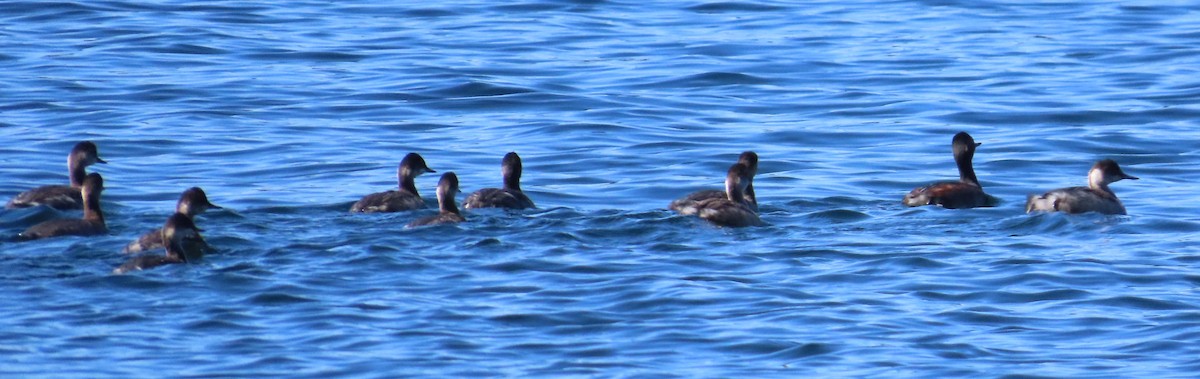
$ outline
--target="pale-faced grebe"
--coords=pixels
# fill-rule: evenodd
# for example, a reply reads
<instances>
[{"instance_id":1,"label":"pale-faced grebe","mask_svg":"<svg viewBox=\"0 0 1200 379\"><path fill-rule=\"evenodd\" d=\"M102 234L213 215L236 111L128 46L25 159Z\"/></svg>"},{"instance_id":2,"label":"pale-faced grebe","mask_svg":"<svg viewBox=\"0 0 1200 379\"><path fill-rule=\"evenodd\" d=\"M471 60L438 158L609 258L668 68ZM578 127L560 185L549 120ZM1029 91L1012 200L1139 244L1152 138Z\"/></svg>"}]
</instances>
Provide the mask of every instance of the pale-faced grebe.
<instances>
[{"instance_id":1,"label":"pale-faced grebe","mask_svg":"<svg viewBox=\"0 0 1200 379\"><path fill-rule=\"evenodd\" d=\"M39 187L19 194L9 201L5 207L10 208L21 208L45 205L55 209L64 210L79 209L83 207L83 198L80 190L86 175L86 167L98 163L108 163L99 157L96 145L88 140L76 144L68 156L68 163L70 186L52 185Z\"/></svg>"},{"instance_id":2,"label":"pale-faced grebe","mask_svg":"<svg viewBox=\"0 0 1200 379\"><path fill-rule=\"evenodd\" d=\"M743 190L744 203L757 213L758 210L755 193L753 187L753 177L757 175L758 161L758 157L756 153L752 151L746 151L741 153L737 162L746 166L749 171L749 177L747 180L745 192ZM726 192L718 190L702 190L690 194L682 198L675 200L669 205L669 209L677 211L685 215L694 214L685 212L685 210L693 210L698 202L709 199L723 199L727 197Z\"/></svg>"},{"instance_id":3,"label":"pale-faced grebe","mask_svg":"<svg viewBox=\"0 0 1200 379\"><path fill-rule=\"evenodd\" d=\"M520 180L522 173L522 160L515 152L509 152L504 157L502 161L503 188L487 188L476 191L467 197L464 201L464 207L469 209L476 208L486 208L490 207L499 208L518 209L535 208L534 202L520 189Z\"/></svg>"},{"instance_id":4,"label":"pale-faced grebe","mask_svg":"<svg viewBox=\"0 0 1200 379\"><path fill-rule=\"evenodd\" d=\"M212 204L207 197L205 192L199 187L193 187L184 191L181 195L177 203L176 212L193 219L194 224L194 217L206 211L211 208L220 209L223 207ZM137 240L129 244L124 250L125 253L135 253L164 247L164 242L162 236L161 228L157 228L144 234Z\"/></svg>"},{"instance_id":5,"label":"pale-faced grebe","mask_svg":"<svg viewBox=\"0 0 1200 379\"><path fill-rule=\"evenodd\" d=\"M743 164L737 163L729 168L725 182L726 192L726 198L709 198L698 201L689 207L677 210L680 214L687 215L694 214L718 226L739 227L763 225L763 223L755 211L747 203L742 193L748 185L750 174L749 168Z\"/></svg>"},{"instance_id":6,"label":"pale-faced grebe","mask_svg":"<svg viewBox=\"0 0 1200 379\"><path fill-rule=\"evenodd\" d=\"M420 226L462 222L466 220L461 214L455 202L455 195L460 193L458 177L452 172L445 172L441 178L437 187L437 197L439 205L439 214L418 219L408 224L407 227L415 227Z\"/></svg>"},{"instance_id":7,"label":"pale-faced grebe","mask_svg":"<svg viewBox=\"0 0 1200 379\"><path fill-rule=\"evenodd\" d=\"M161 239L167 242L165 245L166 251L165 255L143 255L132 258L112 271L115 274L123 274L131 271L148 269L169 264L195 262L201 259L206 245L200 233L200 229L196 227L190 217L181 213L175 213L168 218L161 230Z\"/></svg>"},{"instance_id":8,"label":"pale-faced grebe","mask_svg":"<svg viewBox=\"0 0 1200 379\"><path fill-rule=\"evenodd\" d=\"M422 208L426 206L424 202L419 195L414 182L415 177L427 172L436 172L428 167L422 157L416 153L409 153L400 162L397 172L399 184L399 189L367 195L353 205L350 212L396 212Z\"/></svg>"},{"instance_id":9,"label":"pale-faced grebe","mask_svg":"<svg viewBox=\"0 0 1200 379\"><path fill-rule=\"evenodd\" d=\"M903 204L911 207L927 205L938 205L949 209L993 206L990 201L990 197L984 193L973 169L972 160L976 147L982 145L975 142L971 136L965 132L959 132L953 137L952 144L953 155L960 175L960 181L934 183L926 186L916 188L904 196Z\"/></svg>"},{"instance_id":10,"label":"pale-faced grebe","mask_svg":"<svg viewBox=\"0 0 1200 379\"><path fill-rule=\"evenodd\" d=\"M99 173L90 173L83 180L81 192L83 197L83 217L79 219L68 219L50 220L34 225L20 234L23 239L39 239L52 237L72 235L79 236L90 236L104 234L108 232L100 205L100 197L103 190L103 180Z\"/></svg>"},{"instance_id":11,"label":"pale-faced grebe","mask_svg":"<svg viewBox=\"0 0 1200 379\"><path fill-rule=\"evenodd\" d=\"M1110 159L1098 161L1089 171L1088 178L1088 187L1072 187L1053 190L1040 196L1030 195L1026 205L1027 212L1039 211L1075 213L1094 212L1105 214L1126 214L1126 210L1122 203L1108 185L1111 183L1125 179L1137 180L1138 178L1124 173L1116 162Z\"/></svg>"}]
</instances>

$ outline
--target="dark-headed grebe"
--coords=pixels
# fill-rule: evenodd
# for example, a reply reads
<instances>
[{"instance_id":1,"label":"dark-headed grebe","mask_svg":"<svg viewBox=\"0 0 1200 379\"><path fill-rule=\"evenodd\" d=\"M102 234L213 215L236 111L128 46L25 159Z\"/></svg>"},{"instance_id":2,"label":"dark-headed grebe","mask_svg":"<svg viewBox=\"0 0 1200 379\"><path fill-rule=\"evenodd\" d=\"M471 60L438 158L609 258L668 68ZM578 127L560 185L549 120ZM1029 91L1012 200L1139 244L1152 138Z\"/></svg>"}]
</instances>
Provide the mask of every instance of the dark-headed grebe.
<instances>
[{"instance_id":1,"label":"dark-headed grebe","mask_svg":"<svg viewBox=\"0 0 1200 379\"><path fill-rule=\"evenodd\" d=\"M952 148L954 159L960 175L960 180L951 182L940 182L917 188L904 196L903 204L911 207L927 205L940 205L945 208L954 209L992 206L989 196L984 193L973 169L972 160L976 147L982 145L975 142L971 136L965 132L959 132L953 137Z\"/></svg>"},{"instance_id":2,"label":"dark-headed grebe","mask_svg":"<svg viewBox=\"0 0 1200 379\"><path fill-rule=\"evenodd\" d=\"M206 245L200 233L200 229L196 227L189 216L182 213L175 213L168 218L161 230L161 239L166 242L166 255L143 255L132 258L125 263L113 270L113 274L123 274L131 271L148 269L168 264L195 262L201 259Z\"/></svg>"},{"instance_id":3,"label":"dark-headed grebe","mask_svg":"<svg viewBox=\"0 0 1200 379\"><path fill-rule=\"evenodd\" d=\"M213 204L209 201L204 191L198 187L193 187L184 191L181 195L177 203L176 212L184 215L194 220L194 217L206 211L211 208L221 209L221 207ZM129 244L124 250L125 253L135 253L164 247L164 242L162 238L161 228L157 228L144 234L137 240Z\"/></svg>"},{"instance_id":4,"label":"dark-headed grebe","mask_svg":"<svg viewBox=\"0 0 1200 379\"><path fill-rule=\"evenodd\" d=\"M709 199L723 199L727 197L726 192L718 190L702 190L690 194L674 201L669 205L669 209L677 211L685 215L689 215L694 213L686 213L685 210L694 210L696 203ZM749 178L747 179L746 188L743 192L744 201L750 208L756 212L758 211L757 203L755 193L753 187L753 177L757 175L758 161L758 157L756 153L752 151L745 151L739 156L738 163L745 165L749 171Z\"/></svg>"},{"instance_id":5,"label":"dark-headed grebe","mask_svg":"<svg viewBox=\"0 0 1200 379\"><path fill-rule=\"evenodd\" d=\"M1126 210L1122 203L1108 185L1111 183L1125 179L1137 180L1138 178L1124 173L1116 162L1110 159L1098 161L1090 170L1088 176L1088 187L1072 187L1053 190L1040 196L1030 195L1026 205L1026 212L1041 211L1074 213L1095 212L1106 214L1126 215Z\"/></svg>"},{"instance_id":6,"label":"dark-headed grebe","mask_svg":"<svg viewBox=\"0 0 1200 379\"><path fill-rule=\"evenodd\" d=\"M757 214L746 202L743 192L748 185L750 174L749 168L743 164L737 163L729 169L725 183L726 191L726 198L709 198L698 201L689 207L677 210L680 214L687 215L694 214L718 226L739 227L763 225L763 223Z\"/></svg>"},{"instance_id":7,"label":"dark-headed grebe","mask_svg":"<svg viewBox=\"0 0 1200 379\"><path fill-rule=\"evenodd\" d=\"M85 167L98 163L108 163L99 157L96 145L88 140L75 145L68 157L68 163L70 186L52 185L39 187L19 194L7 203L6 208L21 208L45 205L55 209L63 210L78 209L83 208L83 198L80 190L86 175Z\"/></svg>"},{"instance_id":8,"label":"dark-headed grebe","mask_svg":"<svg viewBox=\"0 0 1200 379\"><path fill-rule=\"evenodd\" d=\"M63 219L46 221L35 225L21 233L21 237L25 239L37 239L69 235L82 236L90 236L104 234L108 232L100 205L100 197L103 190L103 180L99 173L90 173L83 180L81 192L83 197L83 219Z\"/></svg>"},{"instance_id":9,"label":"dark-headed grebe","mask_svg":"<svg viewBox=\"0 0 1200 379\"><path fill-rule=\"evenodd\" d=\"M399 184L399 189L367 195L353 205L350 212L396 212L422 208L426 206L424 202L419 195L413 179L426 172L432 173L437 172L429 168L423 158L418 153L409 153L400 162L397 173Z\"/></svg>"},{"instance_id":10,"label":"dark-headed grebe","mask_svg":"<svg viewBox=\"0 0 1200 379\"><path fill-rule=\"evenodd\" d=\"M522 173L522 160L515 152L509 152L503 157L502 165L503 188L487 188L476 191L467 197L464 201L464 207L469 209L476 208L486 208L490 207L499 208L518 209L535 208L534 202L520 189L520 180Z\"/></svg>"},{"instance_id":11,"label":"dark-headed grebe","mask_svg":"<svg viewBox=\"0 0 1200 379\"><path fill-rule=\"evenodd\" d=\"M458 179L455 173L451 172L446 172L442 176L437 187L437 198L439 205L439 214L422 218L409 223L407 227L415 227L420 226L462 222L466 220L461 214L455 202L455 196L460 192Z\"/></svg>"}]
</instances>

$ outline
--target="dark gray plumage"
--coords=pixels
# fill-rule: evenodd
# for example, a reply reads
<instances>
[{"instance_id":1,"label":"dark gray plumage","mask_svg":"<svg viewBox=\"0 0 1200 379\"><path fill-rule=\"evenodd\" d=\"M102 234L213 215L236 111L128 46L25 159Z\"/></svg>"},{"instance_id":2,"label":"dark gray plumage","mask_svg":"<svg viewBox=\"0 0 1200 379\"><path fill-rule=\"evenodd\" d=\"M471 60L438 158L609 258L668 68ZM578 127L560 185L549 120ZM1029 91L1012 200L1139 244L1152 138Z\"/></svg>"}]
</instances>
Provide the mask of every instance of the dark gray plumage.
<instances>
[{"instance_id":1,"label":"dark gray plumage","mask_svg":"<svg viewBox=\"0 0 1200 379\"><path fill-rule=\"evenodd\" d=\"M142 255L131 258L120 266L113 270L113 274L123 274L132 271L149 269L163 265L194 262L202 259L204 250L207 246L200 233L200 229L196 227L190 217L181 213L175 213L169 217L162 228L162 240L167 241L165 255Z\"/></svg>"},{"instance_id":2,"label":"dark gray plumage","mask_svg":"<svg viewBox=\"0 0 1200 379\"><path fill-rule=\"evenodd\" d=\"M672 201L668 208L686 215L693 213L684 213L685 210L689 211L695 209L698 202L710 199L723 199L727 197L726 191L715 190L702 190L690 194L682 198ZM743 196L744 203L757 213L758 208L753 186L753 179L757 172L758 166L758 157L756 153L752 151L746 151L741 153L737 162L746 166L749 171L749 176Z\"/></svg>"},{"instance_id":3,"label":"dark gray plumage","mask_svg":"<svg viewBox=\"0 0 1200 379\"><path fill-rule=\"evenodd\" d=\"M193 219L193 223L195 217L211 208L220 209L223 208L211 203L202 189L198 187L193 187L184 191L177 202L176 213L180 213ZM126 246L123 253L136 253L155 249L164 248L164 243L162 237L161 228L157 228L144 234L137 240Z\"/></svg>"},{"instance_id":4,"label":"dark gray plumage","mask_svg":"<svg viewBox=\"0 0 1200 379\"><path fill-rule=\"evenodd\" d=\"M418 192L414 181L415 177L427 172L431 173L436 172L428 167L425 161L419 154L409 153L403 158L398 167L397 173L399 184L399 189L366 195L352 206L350 212L396 212L422 208L426 206Z\"/></svg>"},{"instance_id":5,"label":"dark gray plumage","mask_svg":"<svg viewBox=\"0 0 1200 379\"><path fill-rule=\"evenodd\" d=\"M990 197L984 193L974 171L972 161L976 148L982 144L975 142L971 136L965 132L959 132L952 138L952 151L960 176L960 181L941 182L935 183L914 189L903 198L903 204L911 207L927 205L939 205L945 208L953 209L992 206Z\"/></svg>"},{"instance_id":6,"label":"dark gray plumage","mask_svg":"<svg viewBox=\"0 0 1200 379\"><path fill-rule=\"evenodd\" d=\"M1138 180L1139 178L1124 173L1117 163L1109 158L1096 163L1089 171L1088 180L1088 187L1072 187L1053 190L1039 196L1035 195L1030 195L1027 200L1026 209L1027 213L1038 211L1074 213L1095 212L1103 214L1126 214L1126 210L1122 203L1108 185L1114 182L1125 179Z\"/></svg>"},{"instance_id":7,"label":"dark gray plumage","mask_svg":"<svg viewBox=\"0 0 1200 379\"><path fill-rule=\"evenodd\" d=\"M764 225L758 215L747 203L743 195L751 172L744 164L738 163L729 168L725 184L726 198L708 198L693 203L684 208L676 210L681 214L686 215L694 214L703 219L719 226L734 227L740 227Z\"/></svg>"},{"instance_id":8,"label":"dark gray plumage","mask_svg":"<svg viewBox=\"0 0 1200 379\"><path fill-rule=\"evenodd\" d=\"M104 164L108 163L99 157L96 145L88 140L76 144L68 155L69 185L52 185L44 186L23 192L14 197L6 204L6 208L23 208L44 205L60 210L82 209L83 205L83 197L81 191L83 181L86 176L86 167L98 163Z\"/></svg>"},{"instance_id":9,"label":"dark gray plumage","mask_svg":"<svg viewBox=\"0 0 1200 379\"><path fill-rule=\"evenodd\" d=\"M46 221L30 227L19 235L24 239L38 239L70 235L79 236L91 236L103 234L108 232L100 205L100 197L103 190L103 180L99 173L92 173L85 177L82 184L81 191L83 198L83 217L79 219L63 219Z\"/></svg>"},{"instance_id":10,"label":"dark gray plumage","mask_svg":"<svg viewBox=\"0 0 1200 379\"><path fill-rule=\"evenodd\" d=\"M487 188L476 191L467 197L464 201L464 207L469 209L494 207L495 208L520 209L535 208L534 202L520 189L520 179L522 175L522 162L519 156L514 152L508 152L502 160L502 166L503 188Z\"/></svg>"},{"instance_id":11,"label":"dark gray plumage","mask_svg":"<svg viewBox=\"0 0 1200 379\"><path fill-rule=\"evenodd\" d=\"M437 197L439 205L439 214L418 219L408 224L407 227L412 227L462 222L466 220L461 214L455 202L455 195L460 193L458 177L452 172L446 172L439 181L437 189Z\"/></svg>"}]
</instances>

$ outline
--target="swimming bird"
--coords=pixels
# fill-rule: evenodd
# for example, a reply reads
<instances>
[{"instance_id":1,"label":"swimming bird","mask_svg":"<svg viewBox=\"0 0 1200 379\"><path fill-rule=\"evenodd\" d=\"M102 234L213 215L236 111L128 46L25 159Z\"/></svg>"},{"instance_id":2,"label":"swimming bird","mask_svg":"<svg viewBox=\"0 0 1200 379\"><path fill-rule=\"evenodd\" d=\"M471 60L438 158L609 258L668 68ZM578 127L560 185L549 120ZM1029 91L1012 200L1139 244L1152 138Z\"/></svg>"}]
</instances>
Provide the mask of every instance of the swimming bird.
<instances>
[{"instance_id":1,"label":"swimming bird","mask_svg":"<svg viewBox=\"0 0 1200 379\"><path fill-rule=\"evenodd\" d=\"M97 147L93 142L84 141L76 144L68 156L69 181L71 185L49 185L36 188L19 194L7 203L6 208L23 208L44 205L60 210L66 210L79 209L83 207L83 198L80 190L87 174L86 167L97 163L104 164L108 163L99 157Z\"/></svg>"},{"instance_id":2,"label":"swimming bird","mask_svg":"<svg viewBox=\"0 0 1200 379\"><path fill-rule=\"evenodd\" d=\"M422 208L426 206L424 202L419 195L414 182L415 177L427 172L432 173L436 172L428 167L424 159L418 153L409 153L403 158L398 167L397 173L400 189L366 195L352 206L350 212L396 212Z\"/></svg>"},{"instance_id":3,"label":"swimming bird","mask_svg":"<svg viewBox=\"0 0 1200 379\"><path fill-rule=\"evenodd\" d=\"M455 195L460 193L458 177L452 172L446 172L442 176L437 187L437 197L439 205L439 214L422 218L409 223L408 228L420 226L462 222L466 220L461 214L455 203Z\"/></svg>"},{"instance_id":4,"label":"swimming bird","mask_svg":"<svg viewBox=\"0 0 1200 379\"><path fill-rule=\"evenodd\" d=\"M737 227L756 226L764 225L757 213L748 205L743 192L748 185L750 170L747 166L741 163L736 163L728 170L725 183L726 191L726 198L708 198L700 200L686 207L676 210L682 215L689 215L693 214L718 226Z\"/></svg>"},{"instance_id":5,"label":"swimming bird","mask_svg":"<svg viewBox=\"0 0 1200 379\"><path fill-rule=\"evenodd\" d=\"M534 202L520 189L520 180L522 173L522 160L515 152L509 152L502 159L502 167L503 188L487 188L476 191L467 197L464 201L464 207L469 209L494 207L495 208L520 209L535 208Z\"/></svg>"},{"instance_id":6,"label":"swimming bird","mask_svg":"<svg viewBox=\"0 0 1200 379\"><path fill-rule=\"evenodd\" d=\"M45 221L29 228L20 234L21 238L29 240L71 235L78 236L91 236L103 234L108 232L100 205L100 197L103 190L103 179L99 173L91 173L84 177L81 188L81 192L83 199L83 217L79 219L62 219Z\"/></svg>"},{"instance_id":7,"label":"swimming bird","mask_svg":"<svg viewBox=\"0 0 1200 379\"><path fill-rule=\"evenodd\" d=\"M757 213L758 209L753 184L753 178L756 176L758 167L758 155L752 151L746 151L741 153L737 162L746 166L749 172L749 176L746 181L746 188L742 195L745 204ZM690 194L682 198L675 200L669 205L669 209L677 211L685 215L689 215L694 213L684 213L696 209L695 204L701 201L709 199L723 199L727 197L726 191L715 190L702 190Z\"/></svg>"},{"instance_id":8,"label":"swimming bird","mask_svg":"<svg viewBox=\"0 0 1200 379\"><path fill-rule=\"evenodd\" d=\"M198 187L193 187L184 191L177 202L176 212L184 215L194 220L195 216L205 212L210 208L221 209L223 208L211 203L202 189ZM157 228L142 235L140 238L126 246L123 253L135 253L164 247L164 242L162 238L161 228Z\"/></svg>"},{"instance_id":9,"label":"swimming bird","mask_svg":"<svg viewBox=\"0 0 1200 379\"><path fill-rule=\"evenodd\" d=\"M161 230L161 239L167 242L165 245L166 251L165 255L141 255L132 258L113 270L113 274L124 274L132 271L149 269L163 265L195 262L202 259L204 249L206 245L200 233L200 229L195 226L192 220L188 215L181 213L174 213L167 220Z\"/></svg>"},{"instance_id":10,"label":"swimming bird","mask_svg":"<svg viewBox=\"0 0 1200 379\"><path fill-rule=\"evenodd\" d=\"M903 204L911 207L927 205L940 205L948 209L983 207L992 206L989 196L985 194L979 182L973 169L972 161L976 148L982 144L975 142L971 136L965 132L959 132L953 137L952 148L954 159L960 175L959 181L940 182L917 188L904 196Z\"/></svg>"},{"instance_id":11,"label":"swimming bird","mask_svg":"<svg viewBox=\"0 0 1200 379\"><path fill-rule=\"evenodd\" d=\"M1117 163L1109 158L1096 162L1088 172L1088 187L1075 187L1063 188L1050 191L1040 196L1034 195L1029 195L1026 206L1027 213L1038 211L1075 213L1094 212L1105 214L1126 215L1126 209L1108 185L1114 182L1125 179L1138 180L1139 178L1124 173Z\"/></svg>"}]
</instances>

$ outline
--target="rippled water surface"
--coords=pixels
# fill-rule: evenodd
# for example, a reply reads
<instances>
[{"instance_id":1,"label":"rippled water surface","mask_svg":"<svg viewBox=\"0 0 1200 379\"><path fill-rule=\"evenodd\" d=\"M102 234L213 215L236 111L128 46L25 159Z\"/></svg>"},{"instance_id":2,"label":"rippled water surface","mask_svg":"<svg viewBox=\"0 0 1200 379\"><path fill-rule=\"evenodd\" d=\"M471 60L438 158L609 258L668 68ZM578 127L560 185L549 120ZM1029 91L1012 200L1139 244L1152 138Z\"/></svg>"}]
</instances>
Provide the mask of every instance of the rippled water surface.
<instances>
[{"instance_id":1,"label":"rippled water surface","mask_svg":"<svg viewBox=\"0 0 1200 379\"><path fill-rule=\"evenodd\" d=\"M17 242L15 235L39 221L80 214L38 208L1 211L0 373L15 377L294 376L907 377L1193 377L1200 368L1200 262L1197 182L1200 178L1200 7L1133 2L882 1L740 2L537 0L502 2L137 2L117 0L80 2L10 1L0 6L0 199L29 188L67 181L63 158L75 141L95 140L108 164L91 168L105 177L106 236ZM395 187L395 166L406 152L420 152L434 170L457 172L465 192L500 185L499 160L509 150L525 158L524 186L540 209L522 212L469 212L467 224L405 230L404 224L434 211L361 215L345 211L362 195ZM163 222L183 188L201 185L220 209L197 218L215 251L200 262L113 277L124 244ZM664 210L669 201L694 190L720 187L725 170L744 149L758 151L762 161L755 185L766 227L724 230ZM1083 183L1092 162L1110 157L1142 180L1114 183L1129 216L1024 214L1025 195ZM981 142L974 164L986 190L1003 201L998 207L969 210L902 207L900 198L915 186L956 177L949 142L962 129ZM420 176L416 183L432 206L436 176Z\"/></svg>"}]
</instances>

